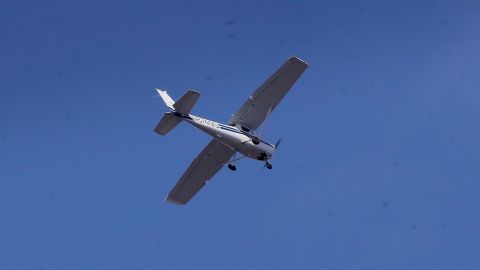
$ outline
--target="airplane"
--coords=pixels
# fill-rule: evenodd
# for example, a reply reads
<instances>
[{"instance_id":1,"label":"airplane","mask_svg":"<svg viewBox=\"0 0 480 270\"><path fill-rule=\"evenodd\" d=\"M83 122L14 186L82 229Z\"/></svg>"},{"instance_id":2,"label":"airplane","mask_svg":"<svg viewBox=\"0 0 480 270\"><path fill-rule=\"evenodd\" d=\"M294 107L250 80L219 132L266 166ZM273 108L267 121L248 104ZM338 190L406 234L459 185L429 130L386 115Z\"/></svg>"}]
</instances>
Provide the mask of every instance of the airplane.
<instances>
[{"instance_id":1,"label":"airplane","mask_svg":"<svg viewBox=\"0 0 480 270\"><path fill-rule=\"evenodd\" d=\"M267 142L262 139L263 130L268 117L309 65L295 56L291 57L252 94L237 112L230 119L227 125L190 114L201 93L194 90L189 90L179 100L175 101L164 91L157 89L158 94L170 110L166 112L153 131L161 135L165 135L183 121L188 123L208 134L213 138L194 160L166 197L166 201L183 206L227 163L230 170L236 171L236 161L247 157L256 160L262 161L267 169L272 169L273 165L269 162L279 145L280 140L273 144ZM258 133L256 131L263 122L263 126ZM236 158L237 152L243 156Z\"/></svg>"}]
</instances>

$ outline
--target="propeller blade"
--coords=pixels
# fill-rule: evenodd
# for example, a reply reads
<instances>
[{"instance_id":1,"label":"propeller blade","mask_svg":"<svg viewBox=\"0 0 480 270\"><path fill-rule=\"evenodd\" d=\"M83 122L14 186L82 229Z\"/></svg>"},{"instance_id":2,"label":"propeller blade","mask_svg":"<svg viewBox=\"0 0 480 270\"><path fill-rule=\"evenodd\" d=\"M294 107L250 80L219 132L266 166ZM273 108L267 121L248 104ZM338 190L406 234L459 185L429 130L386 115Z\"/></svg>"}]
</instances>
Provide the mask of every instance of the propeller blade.
<instances>
[{"instance_id":1,"label":"propeller blade","mask_svg":"<svg viewBox=\"0 0 480 270\"><path fill-rule=\"evenodd\" d=\"M275 149L279 147L277 146L279 146L281 142L281 138L276 142L275 147Z\"/></svg>"}]
</instances>

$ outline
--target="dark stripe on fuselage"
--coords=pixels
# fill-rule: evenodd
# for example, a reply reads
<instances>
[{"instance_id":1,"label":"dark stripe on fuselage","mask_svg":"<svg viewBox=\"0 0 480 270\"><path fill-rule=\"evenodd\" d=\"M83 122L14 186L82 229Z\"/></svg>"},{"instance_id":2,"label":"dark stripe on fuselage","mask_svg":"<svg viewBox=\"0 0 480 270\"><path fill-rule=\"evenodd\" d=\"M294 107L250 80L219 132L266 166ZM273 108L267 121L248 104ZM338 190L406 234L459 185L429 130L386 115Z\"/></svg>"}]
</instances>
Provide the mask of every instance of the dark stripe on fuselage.
<instances>
[{"instance_id":1,"label":"dark stripe on fuselage","mask_svg":"<svg viewBox=\"0 0 480 270\"><path fill-rule=\"evenodd\" d=\"M220 126L220 128L226 130L231 131L233 132L242 134L241 131L240 131L237 129L231 127L225 126Z\"/></svg>"},{"instance_id":2,"label":"dark stripe on fuselage","mask_svg":"<svg viewBox=\"0 0 480 270\"><path fill-rule=\"evenodd\" d=\"M250 134L237 129L237 128L230 126L222 124L219 124L221 129L222 129L234 132L240 134L246 135L247 136L252 137L254 136Z\"/></svg>"},{"instance_id":3,"label":"dark stripe on fuselage","mask_svg":"<svg viewBox=\"0 0 480 270\"><path fill-rule=\"evenodd\" d=\"M252 136L249 134L245 134L242 132L237 129L234 128L221 125L220 126L221 129L229 131L240 134L244 134L244 135L249 136L249 135Z\"/></svg>"},{"instance_id":4,"label":"dark stripe on fuselage","mask_svg":"<svg viewBox=\"0 0 480 270\"><path fill-rule=\"evenodd\" d=\"M241 130L239 130L236 128L231 126L218 123L221 129L239 134L245 135L246 136L250 138L254 138L255 136L251 134ZM191 116L189 115L182 114L175 111L173 113L177 116L186 119L193 120ZM273 147L273 145L265 141L261 140L261 142L262 142Z\"/></svg>"},{"instance_id":5,"label":"dark stripe on fuselage","mask_svg":"<svg viewBox=\"0 0 480 270\"><path fill-rule=\"evenodd\" d=\"M178 112L174 111L173 112L174 114L179 117L186 119L192 120L192 118L188 115L182 114Z\"/></svg>"},{"instance_id":6,"label":"dark stripe on fuselage","mask_svg":"<svg viewBox=\"0 0 480 270\"><path fill-rule=\"evenodd\" d=\"M219 124L221 129L229 131L240 134L244 135L250 138L254 138L255 136L251 134L237 129L230 126L225 125L223 124ZM273 145L265 141L261 140L262 143L269 145L273 147Z\"/></svg>"}]
</instances>

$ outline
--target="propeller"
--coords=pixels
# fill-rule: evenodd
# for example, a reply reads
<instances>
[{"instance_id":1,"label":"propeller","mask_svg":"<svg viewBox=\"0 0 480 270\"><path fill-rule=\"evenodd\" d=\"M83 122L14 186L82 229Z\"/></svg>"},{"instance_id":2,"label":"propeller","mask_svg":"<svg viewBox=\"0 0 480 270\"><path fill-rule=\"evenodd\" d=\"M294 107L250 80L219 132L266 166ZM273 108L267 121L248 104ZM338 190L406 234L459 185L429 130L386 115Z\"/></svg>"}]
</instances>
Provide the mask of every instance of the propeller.
<instances>
[{"instance_id":1,"label":"propeller","mask_svg":"<svg viewBox=\"0 0 480 270\"><path fill-rule=\"evenodd\" d=\"M268 164L268 160L265 160L265 165L264 163L263 170L266 166L268 169L272 169L272 166L269 162ZM277 149L280 144L282 139L280 137L279 141L278 139L274 146L275 150ZM274 157L270 157L271 160Z\"/></svg>"}]
</instances>

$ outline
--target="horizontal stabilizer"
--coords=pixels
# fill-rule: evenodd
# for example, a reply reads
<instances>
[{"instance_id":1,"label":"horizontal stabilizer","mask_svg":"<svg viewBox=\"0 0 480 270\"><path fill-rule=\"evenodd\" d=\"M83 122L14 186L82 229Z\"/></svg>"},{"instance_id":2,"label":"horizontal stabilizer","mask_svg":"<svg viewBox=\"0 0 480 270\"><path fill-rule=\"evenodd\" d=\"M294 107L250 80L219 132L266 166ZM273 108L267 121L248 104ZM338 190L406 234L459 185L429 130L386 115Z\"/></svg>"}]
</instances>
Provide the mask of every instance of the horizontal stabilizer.
<instances>
[{"instance_id":1,"label":"horizontal stabilizer","mask_svg":"<svg viewBox=\"0 0 480 270\"><path fill-rule=\"evenodd\" d=\"M180 113L185 115L189 114L195 104L200 96L200 93L196 91L192 90L188 90L180 99L173 104L174 110Z\"/></svg>"},{"instance_id":2,"label":"horizontal stabilizer","mask_svg":"<svg viewBox=\"0 0 480 270\"><path fill-rule=\"evenodd\" d=\"M182 118L178 117L173 113L171 112L166 112L163 117L157 125L154 130L157 133L161 135L165 135L179 124L182 120Z\"/></svg>"}]
</instances>

